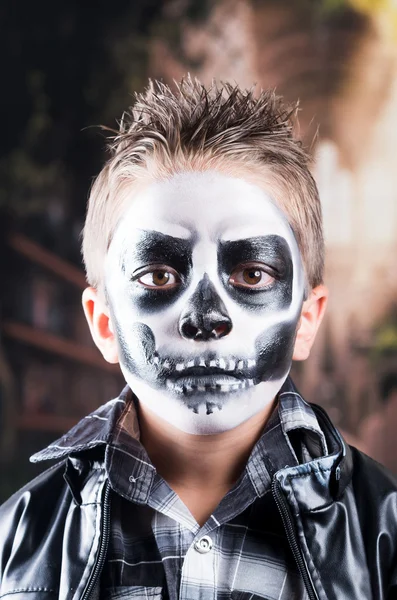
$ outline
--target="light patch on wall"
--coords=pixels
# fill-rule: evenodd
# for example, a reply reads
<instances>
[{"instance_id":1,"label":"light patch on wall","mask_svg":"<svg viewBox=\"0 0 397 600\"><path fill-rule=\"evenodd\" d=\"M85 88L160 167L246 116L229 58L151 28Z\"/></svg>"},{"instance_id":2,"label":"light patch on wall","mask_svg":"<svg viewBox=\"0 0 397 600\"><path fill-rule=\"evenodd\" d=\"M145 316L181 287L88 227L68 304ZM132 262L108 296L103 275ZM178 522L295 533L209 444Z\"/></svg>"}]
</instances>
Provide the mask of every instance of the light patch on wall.
<instances>
[{"instance_id":1,"label":"light patch on wall","mask_svg":"<svg viewBox=\"0 0 397 600\"><path fill-rule=\"evenodd\" d=\"M348 170L341 167L339 160L339 153L336 144L328 140L319 143L316 152L314 175L318 185L323 212L325 241L328 247L342 246L353 243L353 176Z\"/></svg>"},{"instance_id":2,"label":"light patch on wall","mask_svg":"<svg viewBox=\"0 0 397 600\"><path fill-rule=\"evenodd\" d=\"M360 186L359 191L362 199L363 223L363 236L367 243L388 244L393 243L396 231L396 198L395 175L385 168L383 160L379 162L365 165L361 170L360 177Z\"/></svg>"}]
</instances>

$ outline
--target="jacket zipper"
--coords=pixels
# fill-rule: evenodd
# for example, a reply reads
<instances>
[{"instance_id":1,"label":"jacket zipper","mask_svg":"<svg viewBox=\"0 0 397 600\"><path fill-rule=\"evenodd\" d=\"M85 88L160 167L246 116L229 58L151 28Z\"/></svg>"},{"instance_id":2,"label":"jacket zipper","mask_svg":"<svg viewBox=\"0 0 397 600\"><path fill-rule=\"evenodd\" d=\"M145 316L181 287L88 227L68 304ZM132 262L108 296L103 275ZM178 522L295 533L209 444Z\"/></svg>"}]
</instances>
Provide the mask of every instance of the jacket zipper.
<instances>
[{"instance_id":1,"label":"jacket zipper","mask_svg":"<svg viewBox=\"0 0 397 600\"><path fill-rule=\"evenodd\" d=\"M275 477L272 483L272 492L284 526L289 544L296 562L301 575L310 600L318 600L317 594L313 586L309 573L296 537L295 531L289 508L282 493L279 488L279 483Z\"/></svg>"},{"instance_id":2,"label":"jacket zipper","mask_svg":"<svg viewBox=\"0 0 397 600\"><path fill-rule=\"evenodd\" d=\"M101 529L101 539L97 559L91 577L83 594L80 600L89 600L89 599L96 584L103 567L105 561L109 539L110 529L110 493L111 489L108 481L106 481L105 486L103 506L103 515Z\"/></svg>"}]
</instances>

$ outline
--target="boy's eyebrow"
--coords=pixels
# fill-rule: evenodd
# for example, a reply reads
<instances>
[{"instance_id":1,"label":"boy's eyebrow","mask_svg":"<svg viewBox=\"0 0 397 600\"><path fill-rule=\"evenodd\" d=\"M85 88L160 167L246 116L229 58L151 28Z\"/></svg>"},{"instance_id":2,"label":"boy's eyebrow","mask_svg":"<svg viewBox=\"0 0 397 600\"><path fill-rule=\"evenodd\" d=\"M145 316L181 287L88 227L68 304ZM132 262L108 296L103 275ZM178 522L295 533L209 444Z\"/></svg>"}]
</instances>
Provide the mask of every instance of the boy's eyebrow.
<instances>
[{"instance_id":1,"label":"boy's eyebrow","mask_svg":"<svg viewBox=\"0 0 397 600\"><path fill-rule=\"evenodd\" d=\"M152 262L179 263L186 265L186 263L191 263L191 259L193 247L195 241L193 236L187 239L184 239L168 235L155 230L144 230L139 230L140 238L133 246L125 247L122 259L122 267L124 271L126 262L143 262L148 263Z\"/></svg>"}]
</instances>

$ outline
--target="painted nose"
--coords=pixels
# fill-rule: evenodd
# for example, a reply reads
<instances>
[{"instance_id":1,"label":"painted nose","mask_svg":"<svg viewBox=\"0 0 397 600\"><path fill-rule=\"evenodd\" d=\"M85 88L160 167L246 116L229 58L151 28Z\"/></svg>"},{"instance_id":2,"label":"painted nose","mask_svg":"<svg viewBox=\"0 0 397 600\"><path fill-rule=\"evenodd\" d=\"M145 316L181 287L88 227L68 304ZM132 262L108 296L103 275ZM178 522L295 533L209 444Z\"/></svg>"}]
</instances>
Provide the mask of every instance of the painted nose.
<instances>
[{"instance_id":1,"label":"painted nose","mask_svg":"<svg viewBox=\"0 0 397 600\"><path fill-rule=\"evenodd\" d=\"M206 272L202 279L198 284L192 296L186 309L181 315L179 325L179 331L182 337L186 339L201 341L207 341L213 339L219 339L229 334L232 328L232 323L225 306L209 278Z\"/></svg>"}]
</instances>

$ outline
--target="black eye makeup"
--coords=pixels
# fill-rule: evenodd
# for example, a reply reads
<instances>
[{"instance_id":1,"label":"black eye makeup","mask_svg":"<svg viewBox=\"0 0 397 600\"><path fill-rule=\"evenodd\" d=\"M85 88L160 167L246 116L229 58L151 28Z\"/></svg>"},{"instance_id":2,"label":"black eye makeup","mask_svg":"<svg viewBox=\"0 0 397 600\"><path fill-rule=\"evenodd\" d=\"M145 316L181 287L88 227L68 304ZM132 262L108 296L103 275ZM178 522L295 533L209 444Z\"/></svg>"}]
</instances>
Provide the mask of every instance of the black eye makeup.
<instances>
[{"instance_id":1,"label":"black eye makeup","mask_svg":"<svg viewBox=\"0 0 397 600\"><path fill-rule=\"evenodd\" d=\"M192 260L193 238L185 239L178 238L155 231L149 230L139 230L138 239L134 239L132 243L124 249L122 256L122 270L129 283L128 288L129 298L140 314L148 314L165 310L182 294L192 270Z\"/></svg>"},{"instance_id":2,"label":"black eye makeup","mask_svg":"<svg viewBox=\"0 0 397 600\"><path fill-rule=\"evenodd\" d=\"M218 252L218 262L223 271L231 273L238 265L244 263L260 263L272 274L279 280L284 279L292 278L292 259L290 249L285 239L277 235L267 235L233 241L223 241L219 243Z\"/></svg>"},{"instance_id":3,"label":"black eye makeup","mask_svg":"<svg viewBox=\"0 0 397 600\"><path fill-rule=\"evenodd\" d=\"M292 300L293 263L290 249L286 240L279 235L267 235L233 241L221 241L218 246L218 272L226 290L234 300L250 310L262 310L266 309L279 310L286 308Z\"/></svg>"},{"instance_id":4,"label":"black eye makeup","mask_svg":"<svg viewBox=\"0 0 397 600\"><path fill-rule=\"evenodd\" d=\"M156 231L146 230L140 230L138 240L133 244L125 249L123 253L122 266L123 272L130 278L135 280L137 271L142 273L156 270L160 271L163 270L172 273L178 273L183 277L187 277L192 267L192 261L193 239L182 239L167 235Z\"/></svg>"}]
</instances>

